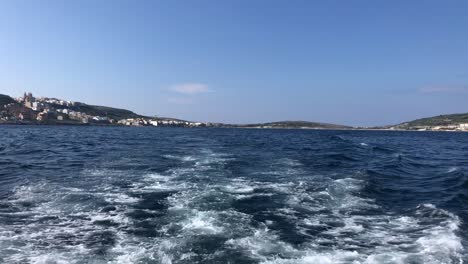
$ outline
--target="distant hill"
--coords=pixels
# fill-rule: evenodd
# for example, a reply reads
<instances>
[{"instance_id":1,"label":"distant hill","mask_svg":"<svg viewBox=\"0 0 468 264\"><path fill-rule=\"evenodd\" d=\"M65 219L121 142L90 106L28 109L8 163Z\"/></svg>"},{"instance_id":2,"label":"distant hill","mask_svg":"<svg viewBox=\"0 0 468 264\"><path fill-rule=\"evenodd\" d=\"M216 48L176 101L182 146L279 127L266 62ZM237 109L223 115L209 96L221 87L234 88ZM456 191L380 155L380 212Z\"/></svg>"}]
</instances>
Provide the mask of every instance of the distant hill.
<instances>
[{"instance_id":1,"label":"distant hill","mask_svg":"<svg viewBox=\"0 0 468 264\"><path fill-rule=\"evenodd\" d=\"M5 105L12 103L15 103L16 101L14 99L7 95L0 94L0 108L4 106Z\"/></svg>"},{"instance_id":2,"label":"distant hill","mask_svg":"<svg viewBox=\"0 0 468 264\"><path fill-rule=\"evenodd\" d=\"M398 126L407 127L412 127L435 126L457 125L461 123L468 123L468 113L461 113L457 114L452 114L442 115L424 118L418 119L398 125Z\"/></svg>"},{"instance_id":3,"label":"distant hill","mask_svg":"<svg viewBox=\"0 0 468 264\"><path fill-rule=\"evenodd\" d=\"M87 113L88 115L99 116L106 116L110 118L119 120L121 119L134 118L145 117L141 115L139 115L129 110L122 109L104 106L89 105L81 103L76 106L70 107L73 110Z\"/></svg>"},{"instance_id":4,"label":"distant hill","mask_svg":"<svg viewBox=\"0 0 468 264\"><path fill-rule=\"evenodd\" d=\"M238 125L232 125L236 127L253 128L285 128L306 129L348 129L352 127L347 126L334 124L324 123L313 122L303 121L281 121L277 122L261 123L256 124Z\"/></svg>"}]
</instances>

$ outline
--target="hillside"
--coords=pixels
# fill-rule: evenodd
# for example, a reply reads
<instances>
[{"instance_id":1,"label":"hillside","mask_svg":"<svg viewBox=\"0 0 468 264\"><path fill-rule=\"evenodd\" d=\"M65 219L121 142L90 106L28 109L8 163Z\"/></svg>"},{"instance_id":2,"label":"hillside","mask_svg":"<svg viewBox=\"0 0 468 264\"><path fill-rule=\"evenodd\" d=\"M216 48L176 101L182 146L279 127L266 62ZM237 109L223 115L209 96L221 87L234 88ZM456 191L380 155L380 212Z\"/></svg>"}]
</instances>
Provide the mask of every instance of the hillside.
<instances>
[{"instance_id":1,"label":"hillside","mask_svg":"<svg viewBox=\"0 0 468 264\"><path fill-rule=\"evenodd\" d=\"M83 104L79 104L79 105L71 107L73 110L87 113L88 115L97 116L107 116L110 118L118 120L123 119L144 117L133 112L128 110L110 107L104 106L100 106Z\"/></svg>"},{"instance_id":2,"label":"hillside","mask_svg":"<svg viewBox=\"0 0 468 264\"><path fill-rule=\"evenodd\" d=\"M116 120L129 119L147 119L163 121L170 121L172 125L174 125L188 122L188 121L172 118L165 118L152 116L152 117L141 115L129 110L105 106L96 105L92 105L80 102L70 103L64 103L65 101L57 98L49 97L40 97L34 98L39 104L46 105L47 109L55 110L68 109L69 111L80 112L92 117L98 116L105 117ZM0 94L0 110L5 105L15 102L15 106L9 107L10 114L17 118L21 112L30 111L23 103L17 103L14 99L7 95ZM34 111L36 116L41 110Z\"/></svg>"},{"instance_id":3,"label":"hillside","mask_svg":"<svg viewBox=\"0 0 468 264\"><path fill-rule=\"evenodd\" d=\"M240 125L235 125L236 127L255 128L278 128L309 129L348 129L352 127L342 125L323 123L303 121L280 121L278 122L274 122L254 124Z\"/></svg>"},{"instance_id":4,"label":"hillside","mask_svg":"<svg viewBox=\"0 0 468 264\"><path fill-rule=\"evenodd\" d=\"M418 119L408 122L399 125L399 126L412 127L435 126L457 125L461 123L468 123L468 113L462 113L458 114L454 114L442 115L431 117Z\"/></svg>"},{"instance_id":5,"label":"hillside","mask_svg":"<svg viewBox=\"0 0 468 264\"><path fill-rule=\"evenodd\" d=\"M0 108L7 104L8 104L16 102L14 99L7 95L0 94Z\"/></svg>"}]
</instances>

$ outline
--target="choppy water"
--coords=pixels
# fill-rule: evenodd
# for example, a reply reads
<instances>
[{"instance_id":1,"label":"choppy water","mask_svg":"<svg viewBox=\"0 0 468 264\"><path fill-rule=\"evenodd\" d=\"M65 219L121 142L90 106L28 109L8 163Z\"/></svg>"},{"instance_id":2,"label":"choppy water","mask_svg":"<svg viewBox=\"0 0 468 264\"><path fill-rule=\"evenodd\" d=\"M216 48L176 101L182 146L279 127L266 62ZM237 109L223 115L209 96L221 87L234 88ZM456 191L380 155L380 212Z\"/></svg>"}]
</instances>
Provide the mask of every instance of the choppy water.
<instances>
[{"instance_id":1,"label":"choppy water","mask_svg":"<svg viewBox=\"0 0 468 264\"><path fill-rule=\"evenodd\" d=\"M0 131L0 263L462 263L467 261L468 181L468 133L391 132L280 130L132 128L92 127L17 127L1 126Z\"/></svg>"}]
</instances>

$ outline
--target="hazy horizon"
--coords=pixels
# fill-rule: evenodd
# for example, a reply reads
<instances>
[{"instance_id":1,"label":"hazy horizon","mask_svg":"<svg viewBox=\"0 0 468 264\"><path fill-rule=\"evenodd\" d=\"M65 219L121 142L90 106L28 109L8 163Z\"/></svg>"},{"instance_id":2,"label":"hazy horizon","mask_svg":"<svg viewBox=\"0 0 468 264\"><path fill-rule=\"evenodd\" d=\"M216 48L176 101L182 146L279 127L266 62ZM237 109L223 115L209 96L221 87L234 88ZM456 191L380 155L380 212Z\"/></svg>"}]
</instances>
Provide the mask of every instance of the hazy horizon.
<instances>
[{"instance_id":1,"label":"hazy horizon","mask_svg":"<svg viewBox=\"0 0 468 264\"><path fill-rule=\"evenodd\" d=\"M297 1L237 1L233 2L205 1L138 1L81 1L77 2L55 1L1 1L0 9L0 93L17 97L28 91L36 95L128 109L140 114L164 116L197 121L233 123L251 123L290 120L301 120L359 126L387 125L435 115L467 112L468 86L468 32L467 2L457 1L392 2L332 1L323 2Z\"/></svg>"}]
</instances>

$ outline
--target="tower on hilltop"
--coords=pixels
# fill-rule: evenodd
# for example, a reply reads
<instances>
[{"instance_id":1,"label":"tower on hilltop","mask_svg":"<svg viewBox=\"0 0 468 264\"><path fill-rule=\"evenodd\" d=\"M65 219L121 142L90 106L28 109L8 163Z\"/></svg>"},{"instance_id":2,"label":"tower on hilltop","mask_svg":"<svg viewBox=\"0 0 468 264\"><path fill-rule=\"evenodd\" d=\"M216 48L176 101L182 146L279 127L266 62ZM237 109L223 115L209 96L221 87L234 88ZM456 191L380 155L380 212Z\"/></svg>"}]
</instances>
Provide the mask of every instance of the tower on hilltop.
<instances>
[{"instance_id":1,"label":"tower on hilltop","mask_svg":"<svg viewBox=\"0 0 468 264\"><path fill-rule=\"evenodd\" d=\"M31 108L33 107L33 102L35 102L35 98L33 97L32 93L26 93L25 91L24 96L24 103L26 107Z\"/></svg>"}]
</instances>

